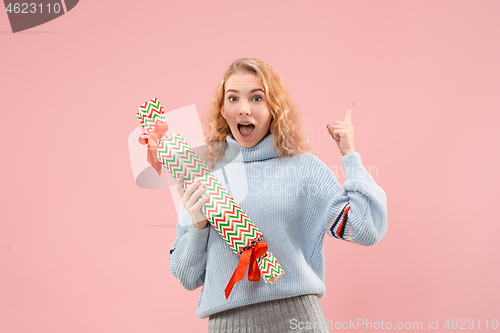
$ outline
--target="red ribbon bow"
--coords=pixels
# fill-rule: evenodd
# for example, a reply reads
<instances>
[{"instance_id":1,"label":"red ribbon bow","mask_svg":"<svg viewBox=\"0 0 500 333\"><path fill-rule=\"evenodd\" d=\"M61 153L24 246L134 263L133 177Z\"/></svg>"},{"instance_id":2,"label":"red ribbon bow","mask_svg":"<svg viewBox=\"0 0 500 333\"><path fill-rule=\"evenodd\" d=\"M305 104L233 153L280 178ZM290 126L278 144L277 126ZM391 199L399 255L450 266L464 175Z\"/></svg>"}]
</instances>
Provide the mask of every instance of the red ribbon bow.
<instances>
[{"instance_id":1,"label":"red ribbon bow","mask_svg":"<svg viewBox=\"0 0 500 333\"><path fill-rule=\"evenodd\" d=\"M160 161L158 160L157 156L157 152L158 142L159 138L163 137L165 133L168 129L168 126L166 122L160 121L158 118L154 126L156 128L148 134L146 133L141 134L139 138L139 142L144 145L147 144L148 146L147 156L147 160L157 172L160 177L161 175L162 165Z\"/></svg>"},{"instance_id":2,"label":"red ribbon bow","mask_svg":"<svg viewBox=\"0 0 500 333\"><path fill-rule=\"evenodd\" d=\"M249 263L248 273L248 277L249 281L260 281L260 273L256 258L260 257L267 252L268 248L267 242L263 242L257 241L253 247L244 251L240 256L239 263L230 280L226 287L225 292L226 298L227 300L235 284L243 279L246 271L247 266Z\"/></svg>"}]
</instances>

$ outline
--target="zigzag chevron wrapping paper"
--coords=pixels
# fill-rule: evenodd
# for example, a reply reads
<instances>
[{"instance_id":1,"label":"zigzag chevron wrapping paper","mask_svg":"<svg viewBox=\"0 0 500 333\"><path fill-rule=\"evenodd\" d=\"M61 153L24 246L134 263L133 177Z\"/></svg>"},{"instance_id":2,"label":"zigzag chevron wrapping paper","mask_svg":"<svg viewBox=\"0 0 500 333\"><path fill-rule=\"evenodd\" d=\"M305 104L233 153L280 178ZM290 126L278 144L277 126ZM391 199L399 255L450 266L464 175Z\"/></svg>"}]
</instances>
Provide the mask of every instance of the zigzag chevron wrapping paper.
<instances>
[{"instance_id":1,"label":"zigzag chevron wrapping paper","mask_svg":"<svg viewBox=\"0 0 500 333\"><path fill-rule=\"evenodd\" d=\"M209 201L202 207L202 211L212 225L236 254L242 254L246 249L251 248L256 242L264 240L262 233L210 171L192 148L180 134L174 134L160 141L158 149L158 158L170 174L177 180L180 175L184 175L185 183L185 188L199 178L208 186L200 198L207 193L211 196ZM259 268L266 282L272 282L285 273L274 256L268 250L262 257L256 258Z\"/></svg>"},{"instance_id":2,"label":"zigzag chevron wrapping paper","mask_svg":"<svg viewBox=\"0 0 500 333\"><path fill-rule=\"evenodd\" d=\"M159 139L157 154L158 159L172 177L177 180L180 175L184 176L184 189L199 178L208 186L202 195L209 194L210 198L202 208L203 213L209 222L237 255L243 254L246 250L251 249L259 242L263 242L263 236L261 232L216 178L189 144L180 134L175 134ZM137 114L142 126L148 133L152 131L157 118L161 121L164 121L163 107L156 97L138 108ZM284 274L284 270L271 252L267 251L256 259L257 265L266 283L273 283ZM226 292L226 299L232 287L228 285Z\"/></svg>"},{"instance_id":3,"label":"zigzag chevron wrapping paper","mask_svg":"<svg viewBox=\"0 0 500 333\"><path fill-rule=\"evenodd\" d=\"M157 98L150 100L145 103L138 108L137 113L137 117L145 132L148 134L155 130L155 124L157 120L164 122L165 121L164 112L162 105L158 99L159 98Z\"/></svg>"}]
</instances>

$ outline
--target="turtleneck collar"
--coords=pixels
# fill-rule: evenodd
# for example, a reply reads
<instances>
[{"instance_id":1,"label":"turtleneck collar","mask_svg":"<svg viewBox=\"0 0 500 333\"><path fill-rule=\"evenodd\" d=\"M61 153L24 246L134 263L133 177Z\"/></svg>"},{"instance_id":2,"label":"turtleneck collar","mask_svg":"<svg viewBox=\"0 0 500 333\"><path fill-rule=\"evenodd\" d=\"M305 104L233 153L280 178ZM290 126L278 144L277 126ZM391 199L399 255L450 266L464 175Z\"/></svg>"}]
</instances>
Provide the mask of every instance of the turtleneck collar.
<instances>
[{"instance_id":1,"label":"turtleneck collar","mask_svg":"<svg viewBox=\"0 0 500 333\"><path fill-rule=\"evenodd\" d=\"M270 133L254 146L250 148L245 148L240 145L238 141L235 140L231 133L226 138L226 140L228 145L224 156L223 161L229 162L232 161L249 162L260 161L279 157L279 151L274 148L273 143L273 138L271 133Z\"/></svg>"}]
</instances>

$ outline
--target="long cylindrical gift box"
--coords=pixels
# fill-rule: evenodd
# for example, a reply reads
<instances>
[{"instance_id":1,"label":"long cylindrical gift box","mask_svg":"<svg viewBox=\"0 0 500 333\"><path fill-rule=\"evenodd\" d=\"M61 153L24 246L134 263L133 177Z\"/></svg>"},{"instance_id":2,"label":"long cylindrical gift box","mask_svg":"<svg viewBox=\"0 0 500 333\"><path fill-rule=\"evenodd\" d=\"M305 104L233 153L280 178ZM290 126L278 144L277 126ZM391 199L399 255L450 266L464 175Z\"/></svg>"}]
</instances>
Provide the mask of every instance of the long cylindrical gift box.
<instances>
[{"instance_id":1,"label":"long cylindrical gift box","mask_svg":"<svg viewBox=\"0 0 500 333\"><path fill-rule=\"evenodd\" d=\"M186 187L194 182L196 178L200 178L207 186L206 193L210 194L210 200L202 207L202 211L212 225L235 253L239 255L264 239L262 233L210 171L185 139L179 134L174 134L160 140L158 148L158 159L176 181L180 175L184 175L184 183ZM267 251L261 256L256 258L259 269L266 282L274 283L284 272L281 266L272 253Z\"/></svg>"}]
</instances>

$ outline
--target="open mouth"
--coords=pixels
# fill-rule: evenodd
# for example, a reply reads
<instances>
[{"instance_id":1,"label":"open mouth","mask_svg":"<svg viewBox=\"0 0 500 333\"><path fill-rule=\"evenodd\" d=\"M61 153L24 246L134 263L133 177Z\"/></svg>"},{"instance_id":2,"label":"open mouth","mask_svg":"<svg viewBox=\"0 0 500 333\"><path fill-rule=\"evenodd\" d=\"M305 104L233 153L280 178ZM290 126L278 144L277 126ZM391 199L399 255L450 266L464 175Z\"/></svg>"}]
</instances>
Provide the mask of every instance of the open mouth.
<instances>
[{"instance_id":1,"label":"open mouth","mask_svg":"<svg viewBox=\"0 0 500 333\"><path fill-rule=\"evenodd\" d=\"M246 125L240 124L238 124L238 129L242 137L249 137L253 132L255 128L255 125L251 124Z\"/></svg>"}]
</instances>

